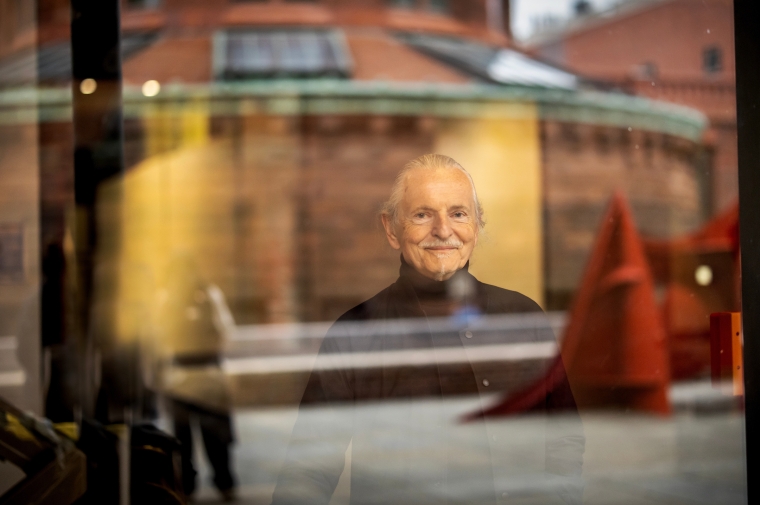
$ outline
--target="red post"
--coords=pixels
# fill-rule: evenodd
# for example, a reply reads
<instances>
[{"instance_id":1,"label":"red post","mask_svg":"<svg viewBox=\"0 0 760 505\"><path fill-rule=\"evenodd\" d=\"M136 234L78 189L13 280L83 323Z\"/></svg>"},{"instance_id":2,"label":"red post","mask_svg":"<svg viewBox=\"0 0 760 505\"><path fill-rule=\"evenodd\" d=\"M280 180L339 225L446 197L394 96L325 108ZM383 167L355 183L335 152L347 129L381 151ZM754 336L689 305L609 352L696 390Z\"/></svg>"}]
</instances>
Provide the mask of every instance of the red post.
<instances>
[{"instance_id":1,"label":"red post","mask_svg":"<svg viewBox=\"0 0 760 505\"><path fill-rule=\"evenodd\" d=\"M713 386L720 388L727 384L731 384L729 392L735 396L743 395L743 360L742 351L743 347L741 323L741 312L718 312L710 315L711 357L711 375Z\"/></svg>"}]
</instances>

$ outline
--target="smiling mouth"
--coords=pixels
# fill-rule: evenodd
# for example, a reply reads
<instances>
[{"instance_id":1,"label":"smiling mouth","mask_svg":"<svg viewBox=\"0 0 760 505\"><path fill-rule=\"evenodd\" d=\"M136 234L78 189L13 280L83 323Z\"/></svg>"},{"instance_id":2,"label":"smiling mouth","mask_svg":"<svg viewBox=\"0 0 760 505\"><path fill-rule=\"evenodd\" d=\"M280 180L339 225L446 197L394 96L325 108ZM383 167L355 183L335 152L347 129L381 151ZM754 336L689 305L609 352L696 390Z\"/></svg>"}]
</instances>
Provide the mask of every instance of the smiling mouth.
<instances>
[{"instance_id":1,"label":"smiling mouth","mask_svg":"<svg viewBox=\"0 0 760 505\"><path fill-rule=\"evenodd\" d=\"M452 255L452 254L459 249L455 247L437 247L433 248L426 248L426 250L439 259L443 259L448 257Z\"/></svg>"},{"instance_id":2,"label":"smiling mouth","mask_svg":"<svg viewBox=\"0 0 760 505\"><path fill-rule=\"evenodd\" d=\"M462 248L464 244L458 241L453 240L449 241L432 241L420 243L419 246L424 249L424 250L441 259L448 257L454 252Z\"/></svg>"}]
</instances>

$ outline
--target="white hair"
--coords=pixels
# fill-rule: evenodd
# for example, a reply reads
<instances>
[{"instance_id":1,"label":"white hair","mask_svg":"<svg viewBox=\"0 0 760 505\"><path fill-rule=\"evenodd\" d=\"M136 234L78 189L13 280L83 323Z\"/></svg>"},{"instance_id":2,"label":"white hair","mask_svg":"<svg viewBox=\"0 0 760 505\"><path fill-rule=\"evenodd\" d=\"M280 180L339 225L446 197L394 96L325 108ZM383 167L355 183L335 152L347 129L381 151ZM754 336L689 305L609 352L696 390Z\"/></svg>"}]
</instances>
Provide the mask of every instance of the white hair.
<instances>
[{"instance_id":1,"label":"white hair","mask_svg":"<svg viewBox=\"0 0 760 505\"><path fill-rule=\"evenodd\" d=\"M406 163L396 176L391 192L390 198L385 202L382 208L381 215L387 216L394 225L398 225L399 209L403 196L406 185L406 179L409 172L418 169L434 170L444 168L451 168L460 170L466 175L472 188L474 202L477 215L477 221L478 229L482 230L485 225L483 209L479 201L473 180L471 176L460 164L450 157L439 154L425 154Z\"/></svg>"}]
</instances>

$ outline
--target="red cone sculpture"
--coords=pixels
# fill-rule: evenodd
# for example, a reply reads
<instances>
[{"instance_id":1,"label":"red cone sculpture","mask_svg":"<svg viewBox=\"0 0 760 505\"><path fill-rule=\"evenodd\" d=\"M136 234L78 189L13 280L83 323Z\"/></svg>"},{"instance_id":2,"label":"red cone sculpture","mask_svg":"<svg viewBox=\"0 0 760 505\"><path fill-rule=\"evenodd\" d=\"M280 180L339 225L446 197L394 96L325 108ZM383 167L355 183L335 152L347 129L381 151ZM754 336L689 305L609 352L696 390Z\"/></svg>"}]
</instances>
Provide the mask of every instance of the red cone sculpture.
<instances>
[{"instance_id":1,"label":"red cone sculpture","mask_svg":"<svg viewBox=\"0 0 760 505\"><path fill-rule=\"evenodd\" d=\"M667 396L669 376L665 331L654 296L653 282L644 253L642 242L635 228L629 207L621 193L615 193L605 216L572 309L562 348L568 375L579 407L615 406L664 414L671 412Z\"/></svg>"},{"instance_id":2,"label":"red cone sculpture","mask_svg":"<svg viewBox=\"0 0 760 505\"><path fill-rule=\"evenodd\" d=\"M621 193L615 193L604 217L571 311L561 351L542 379L485 411L470 414L463 419L470 420L481 416L506 415L533 409L542 404L548 395L565 384L565 368L578 408L614 407L664 414L671 412L668 399L669 373L665 331L655 299L653 281L644 253L642 242L635 228L629 207Z\"/></svg>"}]
</instances>

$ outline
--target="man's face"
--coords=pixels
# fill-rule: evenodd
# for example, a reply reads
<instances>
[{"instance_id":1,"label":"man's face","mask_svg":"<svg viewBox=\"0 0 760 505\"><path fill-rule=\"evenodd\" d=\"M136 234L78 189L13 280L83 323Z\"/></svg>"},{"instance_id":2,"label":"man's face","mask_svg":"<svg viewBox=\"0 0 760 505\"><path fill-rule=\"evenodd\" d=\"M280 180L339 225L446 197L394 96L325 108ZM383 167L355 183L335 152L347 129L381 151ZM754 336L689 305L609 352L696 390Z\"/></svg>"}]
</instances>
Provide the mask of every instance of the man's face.
<instances>
[{"instance_id":1,"label":"man's face","mask_svg":"<svg viewBox=\"0 0 760 505\"><path fill-rule=\"evenodd\" d=\"M453 167L433 170L421 169L412 170L407 174L403 197L398 210L398 224L391 223L387 216L383 216L383 223L389 243L393 248L401 251L405 260L424 276L437 280L446 280L467 263L477 242L478 234L478 220L473 190L468 177L460 170Z\"/></svg>"}]
</instances>

